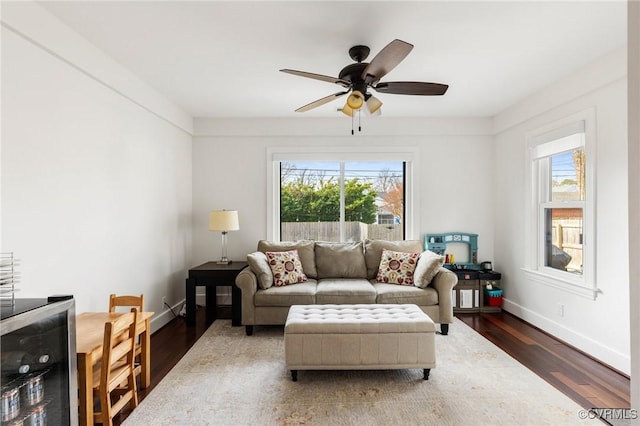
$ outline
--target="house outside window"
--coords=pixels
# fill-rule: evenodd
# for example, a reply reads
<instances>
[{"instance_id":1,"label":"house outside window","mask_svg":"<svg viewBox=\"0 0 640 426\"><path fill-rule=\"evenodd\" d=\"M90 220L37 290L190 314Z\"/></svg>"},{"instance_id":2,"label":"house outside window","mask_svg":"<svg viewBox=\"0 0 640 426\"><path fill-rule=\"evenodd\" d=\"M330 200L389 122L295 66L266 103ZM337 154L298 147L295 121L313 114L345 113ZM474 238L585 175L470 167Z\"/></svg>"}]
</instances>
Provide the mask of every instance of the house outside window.
<instances>
[{"instance_id":1,"label":"house outside window","mask_svg":"<svg viewBox=\"0 0 640 426\"><path fill-rule=\"evenodd\" d=\"M411 196L412 167L414 151L389 153L382 147L371 152L358 152L357 148L324 153L306 152L303 147L292 151L275 148L268 152L271 169L268 179L268 207L270 227L268 237L274 240L287 241L305 239L319 241L342 242L362 241L366 239L403 240L412 234L415 218L412 214L416 196Z\"/></svg>"},{"instance_id":2,"label":"house outside window","mask_svg":"<svg viewBox=\"0 0 640 426\"><path fill-rule=\"evenodd\" d=\"M595 211L593 178L595 161L593 121L593 112L586 112L559 123L554 127L530 136L528 142L531 191L528 220L530 229L527 239L529 249L528 264L525 270L533 281L539 282L566 289L571 292L595 298L596 294L595 273Z\"/></svg>"}]
</instances>

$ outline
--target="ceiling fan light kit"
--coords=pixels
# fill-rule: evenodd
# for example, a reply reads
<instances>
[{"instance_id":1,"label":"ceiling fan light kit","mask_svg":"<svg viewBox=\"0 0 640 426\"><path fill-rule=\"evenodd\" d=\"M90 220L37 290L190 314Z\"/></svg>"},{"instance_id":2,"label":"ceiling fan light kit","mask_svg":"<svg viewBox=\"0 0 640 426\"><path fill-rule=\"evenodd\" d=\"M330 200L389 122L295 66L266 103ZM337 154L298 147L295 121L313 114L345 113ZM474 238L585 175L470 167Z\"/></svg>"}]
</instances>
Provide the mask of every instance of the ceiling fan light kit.
<instances>
[{"instance_id":1,"label":"ceiling fan light kit","mask_svg":"<svg viewBox=\"0 0 640 426\"><path fill-rule=\"evenodd\" d=\"M362 106L364 102L364 97L362 93L356 90L357 91L354 91L348 96L347 101L347 105L353 110L359 110Z\"/></svg>"},{"instance_id":2,"label":"ceiling fan light kit","mask_svg":"<svg viewBox=\"0 0 640 426\"><path fill-rule=\"evenodd\" d=\"M440 96L445 94L449 86L445 84L422 82L379 82L382 78L400 63L413 49L413 45L398 39L395 39L382 49L369 63L363 62L368 56L370 52L369 47L361 45L354 46L349 49L349 56L356 62L348 65L341 70L337 78L308 72L288 69L283 69L279 71L299 76L337 84L343 86L346 90L322 98L296 109L296 112L305 112L325 104L339 97L348 94L347 100L343 108L338 110L349 116L353 118L356 112L360 113L362 106L366 104L368 112L373 115L380 115L382 102L371 94L367 89L372 89L381 93L429 96ZM352 124L352 135L354 133Z\"/></svg>"}]
</instances>

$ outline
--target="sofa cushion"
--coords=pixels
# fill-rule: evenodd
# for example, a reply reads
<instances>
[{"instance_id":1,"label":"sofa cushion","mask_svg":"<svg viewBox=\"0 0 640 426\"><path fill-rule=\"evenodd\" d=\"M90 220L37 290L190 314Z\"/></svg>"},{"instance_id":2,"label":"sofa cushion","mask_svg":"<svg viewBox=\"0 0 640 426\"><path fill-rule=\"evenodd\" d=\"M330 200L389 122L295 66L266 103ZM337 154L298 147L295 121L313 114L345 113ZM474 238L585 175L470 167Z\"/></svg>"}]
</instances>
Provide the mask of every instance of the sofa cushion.
<instances>
[{"instance_id":1,"label":"sofa cushion","mask_svg":"<svg viewBox=\"0 0 640 426\"><path fill-rule=\"evenodd\" d=\"M247 261L251 270L256 276L258 280L258 284L261 289L265 289L271 287L273 284L273 274L268 262L266 255L262 252L258 251L247 255Z\"/></svg>"},{"instance_id":2,"label":"sofa cushion","mask_svg":"<svg viewBox=\"0 0 640 426\"><path fill-rule=\"evenodd\" d=\"M314 245L314 241L310 240L289 241L277 242L265 240L259 240L257 250L264 253L268 252L279 252L293 250L298 250L298 253L303 270L306 276L312 278L317 278L317 272L315 260Z\"/></svg>"},{"instance_id":3,"label":"sofa cushion","mask_svg":"<svg viewBox=\"0 0 640 426\"><path fill-rule=\"evenodd\" d=\"M376 303L381 304L414 304L422 306L438 305L438 293L434 288L430 287L423 289L413 286L408 286L374 282L373 286L377 293Z\"/></svg>"},{"instance_id":4,"label":"sofa cushion","mask_svg":"<svg viewBox=\"0 0 640 426\"><path fill-rule=\"evenodd\" d=\"M364 303L368 304L375 303L376 299L376 292L373 286L370 282L363 278L353 279L331 278L326 278L318 281L316 296L316 304L360 304Z\"/></svg>"},{"instance_id":5,"label":"sofa cushion","mask_svg":"<svg viewBox=\"0 0 640 426\"><path fill-rule=\"evenodd\" d=\"M307 281L307 277L304 273L298 254L298 250L289 250L291 251L279 252L266 252L266 256L273 275L273 281L276 286L281 286L305 282Z\"/></svg>"},{"instance_id":6,"label":"sofa cushion","mask_svg":"<svg viewBox=\"0 0 640 426\"><path fill-rule=\"evenodd\" d=\"M254 302L255 306L289 306L295 304L314 304L317 284L316 280L310 278L307 282L291 285L277 287L273 286L267 289L257 291L254 296Z\"/></svg>"},{"instance_id":7,"label":"sofa cushion","mask_svg":"<svg viewBox=\"0 0 640 426\"><path fill-rule=\"evenodd\" d=\"M444 263L444 257L426 249L420 256L414 272L414 285L421 288L426 288L437 274Z\"/></svg>"},{"instance_id":8,"label":"sofa cushion","mask_svg":"<svg viewBox=\"0 0 640 426\"><path fill-rule=\"evenodd\" d=\"M365 240L364 247L365 247L366 275L368 279L372 279L376 278L382 254L382 250L384 249L401 252L419 253L423 251L422 242L418 240L390 241L386 240Z\"/></svg>"},{"instance_id":9,"label":"sofa cushion","mask_svg":"<svg viewBox=\"0 0 640 426\"><path fill-rule=\"evenodd\" d=\"M317 269L318 279L327 278L366 278L367 273L363 250L363 246L362 242L348 243L315 242L315 256Z\"/></svg>"},{"instance_id":10,"label":"sofa cushion","mask_svg":"<svg viewBox=\"0 0 640 426\"><path fill-rule=\"evenodd\" d=\"M413 274L421 253L407 253L394 251L383 249L376 281L392 284L409 285L413 285L414 281Z\"/></svg>"}]
</instances>

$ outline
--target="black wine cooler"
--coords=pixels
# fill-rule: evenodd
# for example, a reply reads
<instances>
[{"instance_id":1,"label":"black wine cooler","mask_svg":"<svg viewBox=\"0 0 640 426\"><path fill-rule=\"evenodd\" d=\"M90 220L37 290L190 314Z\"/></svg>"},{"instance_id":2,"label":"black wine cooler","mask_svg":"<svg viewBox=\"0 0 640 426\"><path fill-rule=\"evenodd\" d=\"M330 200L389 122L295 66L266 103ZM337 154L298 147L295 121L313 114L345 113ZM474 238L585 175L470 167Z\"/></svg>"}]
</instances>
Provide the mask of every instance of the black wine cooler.
<instances>
[{"instance_id":1,"label":"black wine cooler","mask_svg":"<svg viewBox=\"0 0 640 426\"><path fill-rule=\"evenodd\" d=\"M45 299L16 299L11 306L3 306L0 326L1 340L0 344L1 400L0 425L31 425L35 426L52 425L78 425L77 378L75 340L75 302L73 298L64 296Z\"/></svg>"}]
</instances>

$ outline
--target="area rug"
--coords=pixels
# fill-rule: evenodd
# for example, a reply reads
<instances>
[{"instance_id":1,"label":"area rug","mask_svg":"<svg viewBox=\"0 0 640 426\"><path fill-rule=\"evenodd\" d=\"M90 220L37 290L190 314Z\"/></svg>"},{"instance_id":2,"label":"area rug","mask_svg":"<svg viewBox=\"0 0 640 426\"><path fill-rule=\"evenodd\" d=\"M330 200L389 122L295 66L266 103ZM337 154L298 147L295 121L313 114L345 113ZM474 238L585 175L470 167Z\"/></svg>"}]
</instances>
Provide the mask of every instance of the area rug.
<instances>
[{"instance_id":1,"label":"area rug","mask_svg":"<svg viewBox=\"0 0 640 426\"><path fill-rule=\"evenodd\" d=\"M232 327L230 321L217 320L203 335L182 359L125 420L124 425L421 425L562 425L603 424L596 420L581 420L581 407L456 318L447 336L436 335L437 365L426 382L421 370L352 371L300 371L297 382L292 381L283 359L283 327L256 327L253 336L246 336L243 327Z\"/></svg>"}]
</instances>

